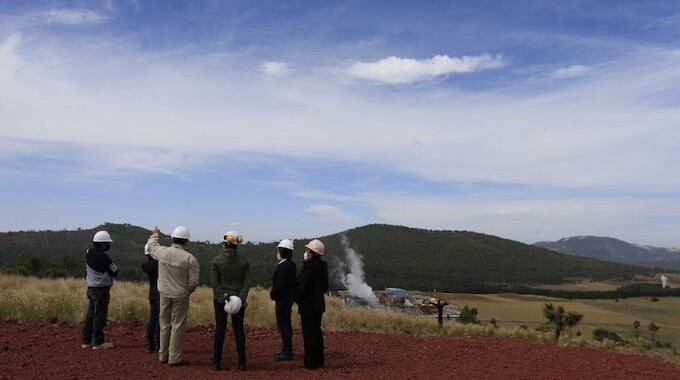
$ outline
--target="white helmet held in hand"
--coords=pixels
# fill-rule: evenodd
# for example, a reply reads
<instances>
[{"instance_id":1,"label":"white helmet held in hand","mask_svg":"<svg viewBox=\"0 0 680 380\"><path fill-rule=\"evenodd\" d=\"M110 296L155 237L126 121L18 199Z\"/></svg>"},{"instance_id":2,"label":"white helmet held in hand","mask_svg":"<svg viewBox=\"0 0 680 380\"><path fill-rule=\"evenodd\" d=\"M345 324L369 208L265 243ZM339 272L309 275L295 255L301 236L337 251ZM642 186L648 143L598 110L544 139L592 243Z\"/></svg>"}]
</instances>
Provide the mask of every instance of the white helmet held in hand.
<instances>
[{"instance_id":1,"label":"white helmet held in hand","mask_svg":"<svg viewBox=\"0 0 680 380\"><path fill-rule=\"evenodd\" d=\"M228 300L226 300L224 308L225 312L226 312L231 315L236 314L239 312L242 306L242 300L237 296L230 296Z\"/></svg>"},{"instance_id":2,"label":"white helmet held in hand","mask_svg":"<svg viewBox=\"0 0 680 380\"><path fill-rule=\"evenodd\" d=\"M111 243L112 241L111 237L107 231L99 231L94 235L93 240L93 242L98 242Z\"/></svg>"},{"instance_id":3,"label":"white helmet held in hand","mask_svg":"<svg viewBox=\"0 0 680 380\"><path fill-rule=\"evenodd\" d=\"M294 244L292 240L290 239L283 239L278 245L278 247L283 248L285 248L291 250L291 251L294 250Z\"/></svg>"},{"instance_id":4,"label":"white helmet held in hand","mask_svg":"<svg viewBox=\"0 0 680 380\"><path fill-rule=\"evenodd\" d=\"M186 227L182 226L177 226L179 227L176 227L171 236L171 237L189 240L191 239L189 231Z\"/></svg>"}]
</instances>

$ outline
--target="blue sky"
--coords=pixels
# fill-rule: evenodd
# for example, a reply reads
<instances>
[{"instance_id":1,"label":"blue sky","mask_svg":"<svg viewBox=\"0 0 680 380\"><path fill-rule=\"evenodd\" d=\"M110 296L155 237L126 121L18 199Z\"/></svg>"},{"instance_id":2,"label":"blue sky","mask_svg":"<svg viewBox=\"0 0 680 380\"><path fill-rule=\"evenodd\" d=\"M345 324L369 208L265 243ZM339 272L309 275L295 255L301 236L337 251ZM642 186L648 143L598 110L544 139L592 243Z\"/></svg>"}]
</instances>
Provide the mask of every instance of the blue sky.
<instances>
[{"instance_id":1,"label":"blue sky","mask_svg":"<svg viewBox=\"0 0 680 380\"><path fill-rule=\"evenodd\" d=\"M478 231L528 243L577 235L609 236L640 244L680 247L680 4L674 1L573 1L331 1L0 1L0 231L89 228L104 222L123 222L169 232L177 225L188 225L195 239L217 241L226 230L235 229L251 242L320 236L371 223L388 223L420 228Z\"/></svg>"}]
</instances>

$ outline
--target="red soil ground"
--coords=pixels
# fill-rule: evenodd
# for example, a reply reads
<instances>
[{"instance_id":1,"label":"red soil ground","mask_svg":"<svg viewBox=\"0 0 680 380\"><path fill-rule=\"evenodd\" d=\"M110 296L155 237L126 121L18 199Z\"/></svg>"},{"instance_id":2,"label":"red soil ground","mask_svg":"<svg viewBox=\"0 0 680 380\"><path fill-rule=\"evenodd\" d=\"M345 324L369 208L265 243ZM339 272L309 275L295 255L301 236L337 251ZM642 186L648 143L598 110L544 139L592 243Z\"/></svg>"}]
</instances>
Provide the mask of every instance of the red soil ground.
<instances>
[{"instance_id":1,"label":"red soil ground","mask_svg":"<svg viewBox=\"0 0 680 380\"><path fill-rule=\"evenodd\" d=\"M110 350L81 349L80 344L81 325L55 325L30 323L0 322L0 379L175 379L207 379L230 378L257 379L487 379L655 379L680 379L680 366L640 356L619 354L600 350L577 348L561 348L549 343L540 343L513 338L471 337L431 337L350 332L325 332L326 367L319 370L300 369L302 361L301 333L296 330L294 339L295 361L276 362L271 359L281 345L276 330L264 328L246 328L248 367L246 372L235 372L236 359L232 333L228 332L222 363L226 369L216 372L211 368L212 330L205 327L191 328L184 338L184 355L191 365L172 368L157 362L157 355L146 353L144 324L134 322L110 323L106 330L108 340L116 345Z\"/></svg>"}]
</instances>

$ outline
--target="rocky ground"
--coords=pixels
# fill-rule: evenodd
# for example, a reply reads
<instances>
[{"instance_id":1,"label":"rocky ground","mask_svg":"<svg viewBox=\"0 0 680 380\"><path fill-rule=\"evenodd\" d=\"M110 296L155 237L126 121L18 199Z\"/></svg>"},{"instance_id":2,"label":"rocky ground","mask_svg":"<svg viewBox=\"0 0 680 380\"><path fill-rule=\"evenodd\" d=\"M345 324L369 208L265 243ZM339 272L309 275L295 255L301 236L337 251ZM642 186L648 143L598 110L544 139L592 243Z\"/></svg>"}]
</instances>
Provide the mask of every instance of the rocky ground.
<instances>
[{"instance_id":1,"label":"rocky ground","mask_svg":"<svg viewBox=\"0 0 680 380\"><path fill-rule=\"evenodd\" d=\"M233 335L229 331L225 345L222 371L213 371L211 366L212 330L208 327L191 328L184 337L184 355L191 365L172 368L159 363L156 355L146 352L144 324L136 322L110 323L106 330L107 339L116 345L110 350L81 349L80 342L81 325L22 323L0 321L0 379L183 379L207 379L230 378L257 379L456 379L656 379L680 379L680 366L644 357L583 348L562 348L550 343L540 343L513 338L473 337L434 337L378 334L359 332L325 332L326 367L319 370L301 369L302 357L301 332L295 331L295 361L275 362L273 356L280 346L278 332L267 328L246 328L248 367L246 372L237 372Z\"/></svg>"}]
</instances>

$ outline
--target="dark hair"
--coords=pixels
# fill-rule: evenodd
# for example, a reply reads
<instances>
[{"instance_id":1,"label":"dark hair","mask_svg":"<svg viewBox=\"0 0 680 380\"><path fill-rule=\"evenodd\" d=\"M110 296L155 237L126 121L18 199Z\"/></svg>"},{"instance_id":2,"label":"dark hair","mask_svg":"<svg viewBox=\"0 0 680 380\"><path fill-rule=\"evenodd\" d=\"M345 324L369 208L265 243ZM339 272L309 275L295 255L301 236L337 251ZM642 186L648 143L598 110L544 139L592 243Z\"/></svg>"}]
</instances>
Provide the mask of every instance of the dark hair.
<instances>
[{"instance_id":1,"label":"dark hair","mask_svg":"<svg viewBox=\"0 0 680 380\"><path fill-rule=\"evenodd\" d=\"M189 240L188 239L173 237L173 243L179 244L181 245L185 245L187 244Z\"/></svg>"},{"instance_id":2,"label":"dark hair","mask_svg":"<svg viewBox=\"0 0 680 380\"><path fill-rule=\"evenodd\" d=\"M93 246L98 249L103 249L101 250L108 251L106 250L110 249L110 242L93 242Z\"/></svg>"},{"instance_id":3,"label":"dark hair","mask_svg":"<svg viewBox=\"0 0 680 380\"><path fill-rule=\"evenodd\" d=\"M281 258L290 260L292 257L292 255L293 251L289 249L282 247L277 247L279 253L281 257Z\"/></svg>"}]
</instances>

